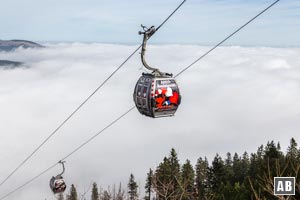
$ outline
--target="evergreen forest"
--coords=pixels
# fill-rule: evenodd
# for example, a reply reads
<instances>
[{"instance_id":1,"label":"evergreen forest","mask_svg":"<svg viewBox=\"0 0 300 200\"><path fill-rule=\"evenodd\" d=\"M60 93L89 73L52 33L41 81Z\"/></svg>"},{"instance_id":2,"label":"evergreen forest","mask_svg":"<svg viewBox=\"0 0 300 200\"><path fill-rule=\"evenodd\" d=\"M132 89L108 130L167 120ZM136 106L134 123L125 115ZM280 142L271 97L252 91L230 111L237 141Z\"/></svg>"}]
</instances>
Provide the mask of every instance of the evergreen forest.
<instances>
[{"instance_id":1,"label":"evergreen forest","mask_svg":"<svg viewBox=\"0 0 300 200\"><path fill-rule=\"evenodd\" d=\"M227 153L224 159L217 153L210 164L206 157L199 157L194 166L188 159L181 163L178 158L177 152L172 148L168 156L164 157L160 164L154 169L149 169L143 188L139 188L137 183L133 174L129 175L127 186L123 188L121 183L117 186L109 186L107 189L99 188L96 182L92 184L91 188L82 195L78 195L75 186L71 185L66 195L60 194L58 197L59 200L126 200L226 200L289 200L300 200L300 177L299 173L300 167L300 150L295 139L292 138L287 149L282 150L279 143L272 141L264 145L259 146L256 152L250 154L245 151L241 156L236 153ZM274 196L273 191L274 186L273 177L296 177L295 191L295 195L289 196Z\"/></svg>"}]
</instances>

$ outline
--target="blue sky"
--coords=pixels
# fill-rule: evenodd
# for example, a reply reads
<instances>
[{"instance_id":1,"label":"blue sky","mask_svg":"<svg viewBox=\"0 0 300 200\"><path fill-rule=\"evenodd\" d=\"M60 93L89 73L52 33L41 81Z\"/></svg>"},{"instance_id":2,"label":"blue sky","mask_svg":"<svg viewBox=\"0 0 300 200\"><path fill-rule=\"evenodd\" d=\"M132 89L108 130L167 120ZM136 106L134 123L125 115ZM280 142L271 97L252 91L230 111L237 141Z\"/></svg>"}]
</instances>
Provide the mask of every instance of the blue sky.
<instances>
[{"instance_id":1,"label":"blue sky","mask_svg":"<svg viewBox=\"0 0 300 200\"><path fill-rule=\"evenodd\" d=\"M46 41L95 42L136 44L141 42L141 38L137 33L140 29L140 24L151 25L159 25L170 12L179 4L182 0L126 0L63 0L59 1L47 0L26 0L22 1L12 0L1 2L0 18L1 28L0 39L26 39L36 41ZM173 18L153 38L152 43L169 43L190 44L211 45L222 39L273 1L269 0L254 0L250 1L242 0L188 0L185 4ZM225 44L230 45L241 45L292 46L300 46L300 1L292 0L282 0L274 7L232 39Z\"/></svg>"}]
</instances>

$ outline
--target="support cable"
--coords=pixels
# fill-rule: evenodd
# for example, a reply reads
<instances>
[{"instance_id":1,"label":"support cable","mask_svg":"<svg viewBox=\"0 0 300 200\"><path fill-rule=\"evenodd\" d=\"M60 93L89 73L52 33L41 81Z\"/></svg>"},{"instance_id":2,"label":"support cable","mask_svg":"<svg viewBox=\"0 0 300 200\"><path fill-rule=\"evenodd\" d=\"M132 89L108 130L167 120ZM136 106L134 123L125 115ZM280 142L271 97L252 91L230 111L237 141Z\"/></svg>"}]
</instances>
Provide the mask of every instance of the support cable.
<instances>
[{"instance_id":1,"label":"support cable","mask_svg":"<svg viewBox=\"0 0 300 200\"><path fill-rule=\"evenodd\" d=\"M11 176L12 176L32 157L42 146L46 144L48 140L49 140L66 124L82 107L99 91L108 81L110 79L115 75L136 52L140 49L142 45L139 45L125 60L125 61L120 64L101 84L78 106L62 123L41 142L32 152L3 180L0 184L1 187ZM184 0L165 20L159 25L158 29L162 27L174 14L183 4L186 0Z\"/></svg>"},{"instance_id":2,"label":"support cable","mask_svg":"<svg viewBox=\"0 0 300 200\"><path fill-rule=\"evenodd\" d=\"M281 0L277 0L274 2L266 8L259 13L244 24L228 36L213 47L208 51L201 56L189 65L182 70L176 75L174 76L177 77L179 76L188 69L192 67L195 64L206 56L222 44L237 33L253 21L258 17L261 15L276 4Z\"/></svg>"}]
</instances>

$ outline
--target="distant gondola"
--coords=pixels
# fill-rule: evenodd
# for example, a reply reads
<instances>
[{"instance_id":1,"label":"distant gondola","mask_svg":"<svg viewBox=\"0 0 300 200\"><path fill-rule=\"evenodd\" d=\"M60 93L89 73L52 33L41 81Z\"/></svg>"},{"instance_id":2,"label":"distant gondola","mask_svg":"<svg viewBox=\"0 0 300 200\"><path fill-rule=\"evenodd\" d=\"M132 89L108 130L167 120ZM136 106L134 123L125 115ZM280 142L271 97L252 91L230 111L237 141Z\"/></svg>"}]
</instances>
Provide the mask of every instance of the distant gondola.
<instances>
[{"instance_id":1,"label":"distant gondola","mask_svg":"<svg viewBox=\"0 0 300 200\"><path fill-rule=\"evenodd\" d=\"M62 163L63 168L63 172L58 175L54 177L54 175L50 180L50 187L53 193L55 194L62 193L64 192L66 188L66 184L62 176L62 175L64 172L65 171L64 162L60 161L61 165Z\"/></svg>"},{"instance_id":2,"label":"distant gondola","mask_svg":"<svg viewBox=\"0 0 300 200\"><path fill-rule=\"evenodd\" d=\"M151 67L146 63L145 59L146 43L149 38L154 34L156 30L153 26L148 29L142 25L144 32L138 32L144 35L141 55L142 63L147 69L152 70L152 73L143 73L137 82L135 88L133 96L135 104L139 112L144 115L155 118L160 117L173 116L175 113L181 101L181 97L178 86L175 80L172 76L172 74L161 72L157 69Z\"/></svg>"}]
</instances>

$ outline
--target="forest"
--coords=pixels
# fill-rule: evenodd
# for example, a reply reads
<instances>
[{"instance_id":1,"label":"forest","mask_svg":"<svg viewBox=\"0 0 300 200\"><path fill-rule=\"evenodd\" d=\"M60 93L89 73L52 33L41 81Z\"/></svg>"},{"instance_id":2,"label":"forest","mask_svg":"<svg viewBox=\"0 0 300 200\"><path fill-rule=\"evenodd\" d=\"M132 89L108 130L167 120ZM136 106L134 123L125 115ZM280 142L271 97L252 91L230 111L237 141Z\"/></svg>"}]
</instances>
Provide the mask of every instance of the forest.
<instances>
[{"instance_id":1,"label":"forest","mask_svg":"<svg viewBox=\"0 0 300 200\"><path fill-rule=\"evenodd\" d=\"M227 153L224 159L217 153L210 164L206 157L199 157L194 167L188 159L183 163L180 163L175 149L171 149L169 155L165 157L155 169L149 169L144 188L138 188L138 185L133 174L130 174L126 188L122 188L121 184L116 188L115 186L104 189L98 187L97 183L93 183L90 189L82 195L78 195L74 184L71 185L66 195L60 194L58 200L82 200L86 199L97 200L137 200L141 199L148 200L274 200L300 200L300 178L299 174L300 166L300 150L294 138L292 138L288 147L286 150L281 150L280 144L273 141L269 142L265 145L259 146L256 152L250 154L245 151L242 155ZM295 190L295 195L287 196L275 196L273 193L273 177L296 177Z\"/></svg>"}]
</instances>

